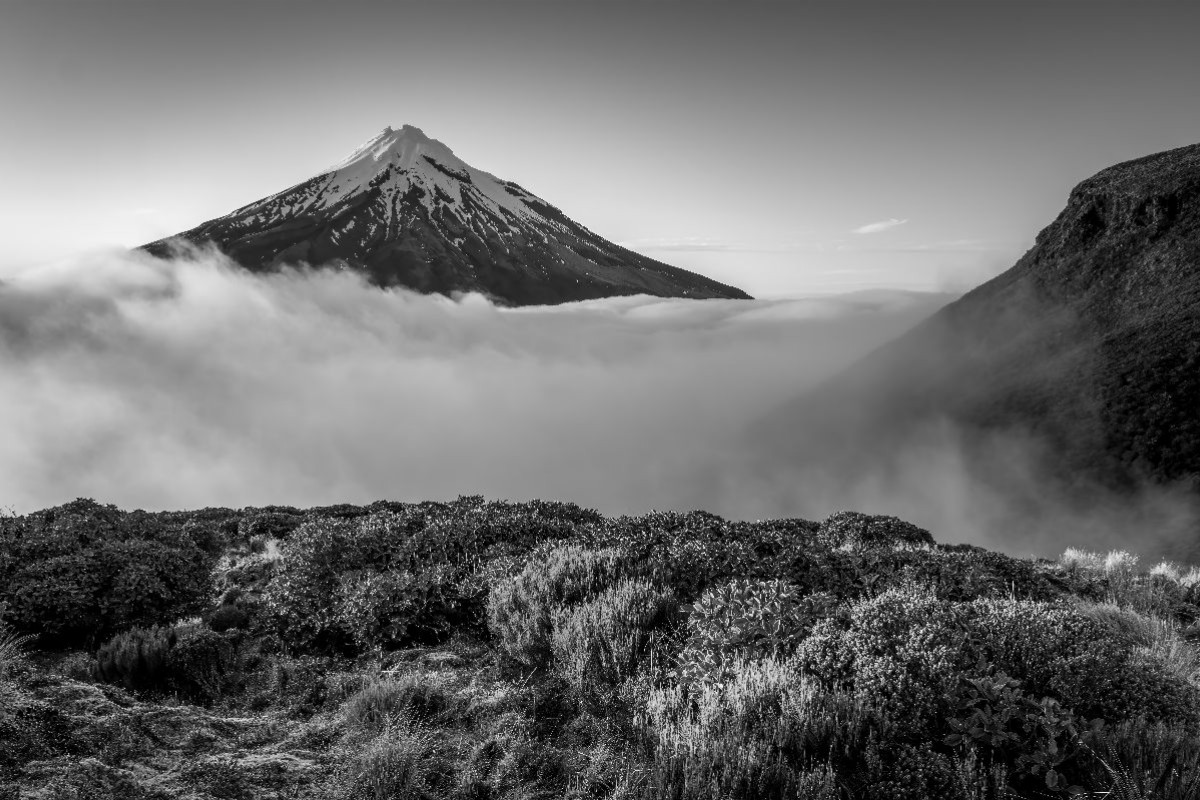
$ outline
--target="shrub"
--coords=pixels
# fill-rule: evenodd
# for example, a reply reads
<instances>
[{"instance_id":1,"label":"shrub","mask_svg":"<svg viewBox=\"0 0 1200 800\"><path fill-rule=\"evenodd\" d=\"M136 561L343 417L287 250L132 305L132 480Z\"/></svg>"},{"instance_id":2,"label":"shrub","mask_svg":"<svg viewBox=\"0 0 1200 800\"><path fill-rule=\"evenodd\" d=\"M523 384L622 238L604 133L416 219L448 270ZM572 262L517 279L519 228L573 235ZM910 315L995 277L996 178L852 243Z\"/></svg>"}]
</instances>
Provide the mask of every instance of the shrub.
<instances>
[{"instance_id":1,"label":"shrub","mask_svg":"<svg viewBox=\"0 0 1200 800\"><path fill-rule=\"evenodd\" d=\"M430 503L392 507L358 518L311 520L298 527L282 545L283 558L264 595L269 617L284 640L301 649L353 649L401 644L407 635L425 639L445 636L450 619L464 625L482 625L487 591L475 578L481 567L493 560L526 553L539 542L564 538L575 530L574 517L588 518L588 512L563 504L529 503L524 504L484 503L482 498L462 498L450 504ZM386 606L398 591L403 605L414 599L422 617L405 621L386 614ZM371 585L360 592L347 587L366 579ZM423 576L437 574L436 582Z\"/></svg>"},{"instance_id":2,"label":"shrub","mask_svg":"<svg viewBox=\"0 0 1200 800\"><path fill-rule=\"evenodd\" d=\"M789 562L811 545L816 524L801 520L781 520L751 523L731 523L706 512L657 512L639 517L624 517L581 530L583 543L594 549L617 548L630 574L670 588L683 601L690 602L710 587L737 577L775 578L787 575Z\"/></svg>"},{"instance_id":3,"label":"shrub","mask_svg":"<svg viewBox=\"0 0 1200 800\"><path fill-rule=\"evenodd\" d=\"M343 574L335 598L340 626L347 631L362 651L373 647L392 648L414 642L432 643L448 636L463 619L461 597L457 591L454 569L446 565L439 565L417 573L405 570L348 572Z\"/></svg>"},{"instance_id":4,"label":"shrub","mask_svg":"<svg viewBox=\"0 0 1200 800\"><path fill-rule=\"evenodd\" d=\"M1068 787L1061 771L1063 764L1073 757L1080 736L1075 716L1051 698L1043 697L1040 701L1022 691L1021 683L1000 672L976 678L961 675L959 690L955 693L954 710L948 720L952 732L942 741L968 752L984 752L992 761L1014 765L1013 776L1031 784L1033 789L1063 790Z\"/></svg>"},{"instance_id":5,"label":"shrub","mask_svg":"<svg viewBox=\"0 0 1200 800\"><path fill-rule=\"evenodd\" d=\"M858 550L878 548L917 547L935 545L930 532L892 516L870 515L857 512L841 511L833 514L822 523L816 534L816 541L825 547Z\"/></svg>"},{"instance_id":6,"label":"shrub","mask_svg":"<svg viewBox=\"0 0 1200 800\"><path fill-rule=\"evenodd\" d=\"M1069 547L1060 558L1059 563L1076 586L1077 594L1148 614L1166 617L1181 615L1196 618L1198 610L1190 605L1196 599L1190 589L1190 580L1178 565L1165 561L1155 565L1148 573L1140 574L1136 571L1138 557L1126 551L1115 550L1103 555Z\"/></svg>"},{"instance_id":7,"label":"shrub","mask_svg":"<svg viewBox=\"0 0 1200 800\"><path fill-rule=\"evenodd\" d=\"M500 581L492 587L488 602L489 629L498 640L501 650L510 658L528 667L541 668L549 665L552 654L552 615L555 610L589 599L615 583L619 576L619 552L614 549L595 551L572 545L566 545L544 551L532 557L518 575Z\"/></svg>"},{"instance_id":8,"label":"shrub","mask_svg":"<svg viewBox=\"0 0 1200 800\"><path fill-rule=\"evenodd\" d=\"M237 531L240 539L251 545L256 539L262 542L272 539L284 539L303 523L304 515L296 509L279 510L275 511L263 509L246 509L238 525Z\"/></svg>"},{"instance_id":9,"label":"shrub","mask_svg":"<svg viewBox=\"0 0 1200 800\"><path fill-rule=\"evenodd\" d=\"M1159 663L1171 673L1186 681L1193 681L1200 676L1200 654L1193 645L1185 641L1180 634L1177 624L1172 621L1142 614L1127 608L1122 608L1110 603L1098 604L1084 601L1078 604L1079 612L1103 625L1113 637L1135 651Z\"/></svg>"},{"instance_id":10,"label":"shrub","mask_svg":"<svg viewBox=\"0 0 1200 800\"><path fill-rule=\"evenodd\" d=\"M124 513L112 506L102 506L88 499L21 517L0 519L0 600L8 603L7 619L18 631L39 636L44 645L88 646L119 631L159 624L199 611L210 594L210 573L216 554L207 552L189 535L186 524L166 522L144 512Z\"/></svg>"},{"instance_id":11,"label":"shrub","mask_svg":"<svg viewBox=\"0 0 1200 800\"><path fill-rule=\"evenodd\" d=\"M83 651L75 651L65 655L55 666L59 674L71 679L84 682L91 682L97 680L97 664L94 656Z\"/></svg>"},{"instance_id":12,"label":"shrub","mask_svg":"<svg viewBox=\"0 0 1200 800\"><path fill-rule=\"evenodd\" d=\"M755 659L768 656L787 658L817 621L831 611L836 604L831 596L821 593L803 596L797 586L780 580L736 579L717 588L709 589L692 608L688 620L689 636L680 658L679 675L685 681L715 682L724 679L727 665L738 659Z\"/></svg>"},{"instance_id":13,"label":"shrub","mask_svg":"<svg viewBox=\"0 0 1200 800\"><path fill-rule=\"evenodd\" d=\"M208 622L209 626L213 631L222 632L229 630L243 630L249 627L250 619L248 612L235 602L233 603L222 603L209 617Z\"/></svg>"},{"instance_id":14,"label":"shrub","mask_svg":"<svg viewBox=\"0 0 1200 800\"><path fill-rule=\"evenodd\" d=\"M957 797L957 776L954 762L946 754L934 751L927 747L903 743L884 742L876 739L869 742L863 755L861 769L862 796L868 800L924 800Z\"/></svg>"},{"instance_id":15,"label":"shrub","mask_svg":"<svg viewBox=\"0 0 1200 800\"><path fill-rule=\"evenodd\" d=\"M967 636L960 609L917 586L907 585L853 603L843 615L817 623L811 635L797 648L795 664L828 687L845 689L880 706L892 718L904 720L915 733L937 723L947 712L946 699L964 668L975 660L966 651Z\"/></svg>"},{"instance_id":16,"label":"shrub","mask_svg":"<svg viewBox=\"0 0 1200 800\"><path fill-rule=\"evenodd\" d=\"M227 690L238 675L237 650L228 638L215 631L196 626L182 626L177 629L175 644L168 652L167 661L170 689L179 695L193 702L208 704L214 702Z\"/></svg>"},{"instance_id":17,"label":"shrub","mask_svg":"<svg viewBox=\"0 0 1200 800\"><path fill-rule=\"evenodd\" d=\"M130 690L151 693L173 692L190 701L206 704L215 701L227 687L237 672L236 650L224 636L208 629L186 625L174 627L136 628L116 636L101 646L96 655L97 673L101 680L121 685Z\"/></svg>"},{"instance_id":18,"label":"shrub","mask_svg":"<svg viewBox=\"0 0 1200 800\"><path fill-rule=\"evenodd\" d=\"M858 569L866 575L879 575L873 588L878 591L907 583L916 583L927 586L941 599L963 601L989 597L996 598L1014 597L1033 600L1050 600L1062 595L1062 590L1051 582L1032 562L987 551L980 548L936 546L930 549L903 550L894 552L878 551L859 555L855 562Z\"/></svg>"},{"instance_id":19,"label":"shrub","mask_svg":"<svg viewBox=\"0 0 1200 800\"><path fill-rule=\"evenodd\" d=\"M652 653L653 632L667 621L675 604L671 595L643 581L628 579L576 605L553 610L551 624L551 643L554 662L559 671L576 690L587 697L602 693L636 674L644 659Z\"/></svg>"},{"instance_id":20,"label":"shrub","mask_svg":"<svg viewBox=\"0 0 1200 800\"><path fill-rule=\"evenodd\" d=\"M168 655L177 638L174 628L157 626L149 628L135 628L115 636L99 648L96 657L98 677L105 682L118 684L135 691L155 691L165 689L168 684Z\"/></svg>"},{"instance_id":21,"label":"shrub","mask_svg":"<svg viewBox=\"0 0 1200 800\"><path fill-rule=\"evenodd\" d=\"M1053 697L1082 718L1113 720L1144 714L1153 720L1195 717L1200 709L1197 688L1153 659L1130 648L1129 644L1112 636L1111 629L1074 606L1015 601L980 600L966 606L975 653L1022 683L1032 695Z\"/></svg>"}]
</instances>

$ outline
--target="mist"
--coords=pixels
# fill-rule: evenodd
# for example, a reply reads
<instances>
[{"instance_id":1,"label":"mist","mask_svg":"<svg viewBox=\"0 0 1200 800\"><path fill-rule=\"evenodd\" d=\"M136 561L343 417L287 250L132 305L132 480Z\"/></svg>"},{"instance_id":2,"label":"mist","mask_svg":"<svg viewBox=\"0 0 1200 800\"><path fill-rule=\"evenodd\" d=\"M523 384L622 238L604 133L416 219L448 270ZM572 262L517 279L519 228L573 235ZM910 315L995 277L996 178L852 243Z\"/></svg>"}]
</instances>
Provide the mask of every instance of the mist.
<instances>
[{"instance_id":1,"label":"mist","mask_svg":"<svg viewBox=\"0 0 1200 800\"><path fill-rule=\"evenodd\" d=\"M1148 487L1135 497L1091 497L1085 508L1060 499L1041 478L1038 439L1008 431L980 445L943 420L907 432L883 453L839 469L839 453L793 444L826 422L793 402L929 315L949 299L946 295L882 292L794 300L696 301L630 297L546 307L502 308L475 294L451 298L367 286L354 273L292 269L261 276L239 268L214 251L198 251L171 261L118 250L103 252L22 273L0 284L0 411L7 431L0 455L0 506L24 513L84 496L126 508L165 509L438 499L478 493L491 498L568 500L611 514L703 509L739 520L791 516L819 519L840 508L894 514L929 528L940 541L973 543L1018 554L1054 555L1070 544L1170 553L1198 519L1193 504L1167 489ZM852 404L888 402L866 390Z\"/></svg>"},{"instance_id":2,"label":"mist","mask_svg":"<svg viewBox=\"0 0 1200 800\"><path fill-rule=\"evenodd\" d=\"M129 508L170 509L199 507L437 499L477 493L496 498L569 500L613 514L700 506L722 514L740 511L736 498L708 496L702 474L719 474L741 454L741 430L747 422L837 371L945 303L945 296L891 292L788 301L694 301L631 297L547 307L500 308L477 295L450 298L368 287L352 273L293 270L267 275L250 274L210 250L167 261L121 251L103 252L21 273L0 286L0 410L7 432L0 458L0 505L27 512L84 495Z\"/></svg>"}]
</instances>

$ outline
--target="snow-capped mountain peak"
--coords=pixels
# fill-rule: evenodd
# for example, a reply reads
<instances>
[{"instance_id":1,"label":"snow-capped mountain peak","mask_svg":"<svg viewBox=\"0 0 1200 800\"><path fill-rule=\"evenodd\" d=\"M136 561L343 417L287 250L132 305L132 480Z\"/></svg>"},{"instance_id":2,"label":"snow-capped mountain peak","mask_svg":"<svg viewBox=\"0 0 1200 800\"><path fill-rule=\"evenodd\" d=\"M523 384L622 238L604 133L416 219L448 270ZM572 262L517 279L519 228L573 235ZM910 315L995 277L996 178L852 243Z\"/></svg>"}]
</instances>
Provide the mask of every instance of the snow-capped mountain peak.
<instances>
[{"instance_id":1,"label":"snow-capped mountain peak","mask_svg":"<svg viewBox=\"0 0 1200 800\"><path fill-rule=\"evenodd\" d=\"M308 180L181 234L186 240L211 240L252 270L288 263L335 264L362 269L381 285L399 284L426 291L480 291L513 303L551 302L619 294L645 293L662 296L745 297L741 291L640 256L599 237L525 189L463 162L449 147L410 124L397 129L387 127L354 150L349 157ZM167 239L146 246L152 252L168 252Z\"/></svg>"}]
</instances>

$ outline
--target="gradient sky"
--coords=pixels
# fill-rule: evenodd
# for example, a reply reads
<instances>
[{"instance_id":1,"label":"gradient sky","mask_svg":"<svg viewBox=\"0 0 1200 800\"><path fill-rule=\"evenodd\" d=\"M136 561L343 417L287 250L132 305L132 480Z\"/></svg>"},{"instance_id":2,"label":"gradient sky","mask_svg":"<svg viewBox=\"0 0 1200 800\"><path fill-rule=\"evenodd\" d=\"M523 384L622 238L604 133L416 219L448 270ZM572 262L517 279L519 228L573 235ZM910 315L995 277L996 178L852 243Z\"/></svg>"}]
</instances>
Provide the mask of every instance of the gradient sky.
<instances>
[{"instance_id":1,"label":"gradient sky","mask_svg":"<svg viewBox=\"0 0 1200 800\"><path fill-rule=\"evenodd\" d=\"M339 160L385 125L415 124L475 166L519 182L600 234L668 262L697 270L765 297L877 288L965 288L1009 266L1061 208L1072 185L1111 163L1199 141L1200 4L1068 2L685 3L247 2L0 0L0 274L100 246L133 245L181 230L302 180Z\"/></svg>"}]
</instances>

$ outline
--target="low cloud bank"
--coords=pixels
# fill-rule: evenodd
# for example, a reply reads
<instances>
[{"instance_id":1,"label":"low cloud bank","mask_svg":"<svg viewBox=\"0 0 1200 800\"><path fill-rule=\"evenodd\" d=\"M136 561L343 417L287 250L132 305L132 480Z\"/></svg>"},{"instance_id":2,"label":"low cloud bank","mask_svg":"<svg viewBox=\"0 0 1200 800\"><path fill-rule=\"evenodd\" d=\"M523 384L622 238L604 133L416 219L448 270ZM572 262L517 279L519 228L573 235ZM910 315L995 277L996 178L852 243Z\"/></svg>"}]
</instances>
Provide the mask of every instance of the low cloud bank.
<instances>
[{"instance_id":1,"label":"low cloud bank","mask_svg":"<svg viewBox=\"0 0 1200 800\"><path fill-rule=\"evenodd\" d=\"M737 499L704 495L697 473L719 474L737 453L744 424L823 379L931 312L945 297L893 293L791 301L679 301L637 297L528 309L501 309L475 295L454 299L370 288L348 273L287 271L269 276L251 275L210 252L168 262L119 251L102 253L21 274L0 286L0 413L7 438L0 452L0 505L26 512L80 496L147 509L445 498L475 492L492 497L567 499L612 513L695 507L736 514Z\"/></svg>"},{"instance_id":2,"label":"low cloud bank","mask_svg":"<svg viewBox=\"0 0 1200 800\"><path fill-rule=\"evenodd\" d=\"M371 288L349 273L293 271L254 276L209 251L170 261L117 251L102 253L21 274L0 284L0 412L6 435L0 454L0 505L23 513L84 496L125 507L155 509L436 499L479 493L493 498L570 500L611 514L702 508L733 518L822 517L841 507L897 515L926 526L943 542L967 541L1011 552L1053 555L1069 543L1167 553L1197 516L1168 491L1147 490L1136 503L1099 500L1084 510L1061 503L1038 482L1036 442L1007 434L969 452L954 426L936 425L903 438L904 444L849 472L833 469L838 454L777 445L821 421L772 413L907 329L945 303L947 296L883 292L789 301L687 301L634 297L548 307L504 309L472 294L455 299ZM775 420L785 428L763 440L763 419Z\"/></svg>"}]
</instances>

